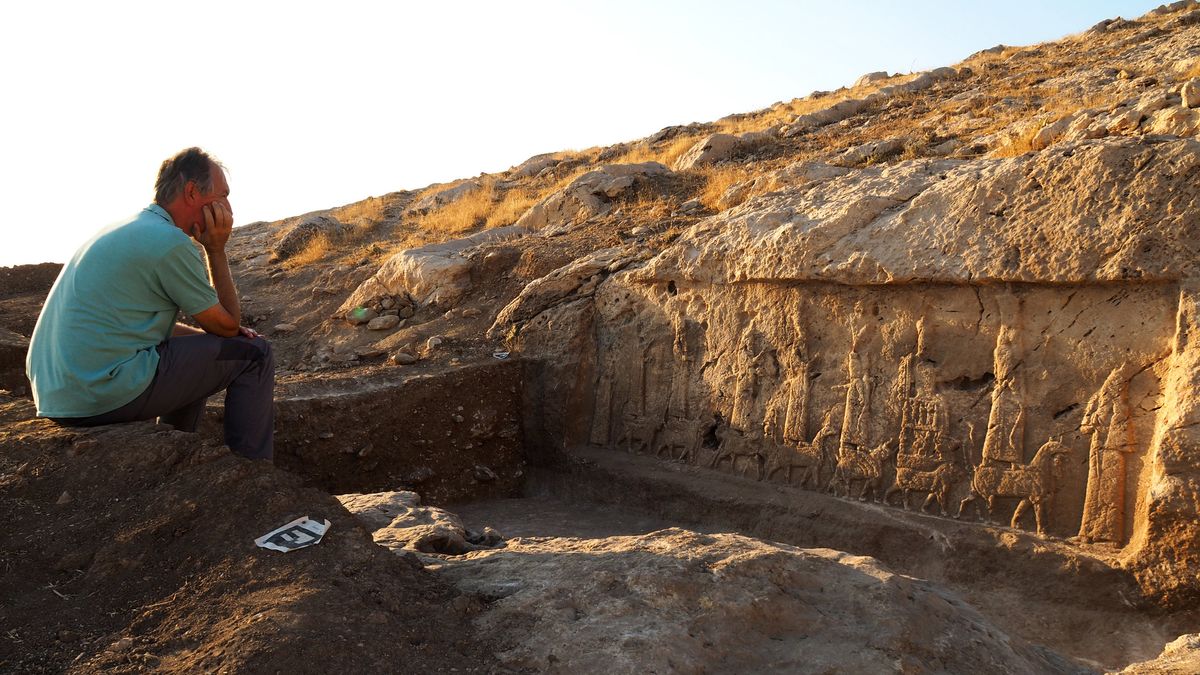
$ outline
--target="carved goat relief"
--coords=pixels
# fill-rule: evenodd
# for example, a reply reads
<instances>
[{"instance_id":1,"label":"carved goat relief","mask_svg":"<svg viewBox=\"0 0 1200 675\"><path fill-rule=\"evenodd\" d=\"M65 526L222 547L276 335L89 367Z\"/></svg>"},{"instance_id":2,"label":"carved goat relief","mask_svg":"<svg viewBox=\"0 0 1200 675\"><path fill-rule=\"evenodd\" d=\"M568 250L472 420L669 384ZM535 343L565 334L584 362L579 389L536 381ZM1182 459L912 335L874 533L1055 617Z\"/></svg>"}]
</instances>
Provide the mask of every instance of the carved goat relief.
<instances>
[{"instance_id":1,"label":"carved goat relief","mask_svg":"<svg viewBox=\"0 0 1200 675\"><path fill-rule=\"evenodd\" d=\"M590 442L740 475L938 515L996 520L1044 535L1123 545L1131 535L1131 518L1144 497L1145 452L1152 436L1174 330L1176 289L1166 284L952 286L934 285L855 287L821 284L672 285L672 293L652 282L597 293L597 387Z\"/></svg>"}]
</instances>

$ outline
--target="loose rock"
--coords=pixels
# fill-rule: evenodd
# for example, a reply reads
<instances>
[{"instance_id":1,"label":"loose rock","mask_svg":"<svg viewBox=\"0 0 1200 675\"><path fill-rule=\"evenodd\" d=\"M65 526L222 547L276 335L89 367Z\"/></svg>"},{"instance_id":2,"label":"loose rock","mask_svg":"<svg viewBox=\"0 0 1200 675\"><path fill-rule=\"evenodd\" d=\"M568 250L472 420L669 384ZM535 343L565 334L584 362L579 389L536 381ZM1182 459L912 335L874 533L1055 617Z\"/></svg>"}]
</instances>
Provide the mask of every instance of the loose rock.
<instances>
[{"instance_id":1,"label":"loose rock","mask_svg":"<svg viewBox=\"0 0 1200 675\"><path fill-rule=\"evenodd\" d=\"M398 315L390 315L390 314L377 317L368 322L367 326L369 330L374 330L378 331L385 330L389 330L397 327L402 322Z\"/></svg>"}]
</instances>

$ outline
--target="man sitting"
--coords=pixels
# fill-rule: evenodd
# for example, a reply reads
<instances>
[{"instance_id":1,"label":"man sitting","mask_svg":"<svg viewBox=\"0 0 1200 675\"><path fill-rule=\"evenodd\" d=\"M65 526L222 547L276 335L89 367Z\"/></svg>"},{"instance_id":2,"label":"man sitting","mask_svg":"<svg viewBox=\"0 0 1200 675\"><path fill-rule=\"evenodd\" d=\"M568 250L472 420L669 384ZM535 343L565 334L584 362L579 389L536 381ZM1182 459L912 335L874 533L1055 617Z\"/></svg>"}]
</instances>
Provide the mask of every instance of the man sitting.
<instances>
[{"instance_id":1,"label":"man sitting","mask_svg":"<svg viewBox=\"0 0 1200 675\"><path fill-rule=\"evenodd\" d=\"M184 431L195 431L208 397L225 389L225 442L236 454L253 459L272 459L274 362L270 344L251 329L240 326L240 308L225 250L232 226L229 188L221 165L198 148L190 148L163 162L155 186L155 202L134 217L103 229L81 247L61 271L48 296L33 333L26 364L39 416L70 426L90 426L155 418ZM191 316L203 331L174 322L180 310ZM206 265L192 239L204 249Z\"/></svg>"}]
</instances>

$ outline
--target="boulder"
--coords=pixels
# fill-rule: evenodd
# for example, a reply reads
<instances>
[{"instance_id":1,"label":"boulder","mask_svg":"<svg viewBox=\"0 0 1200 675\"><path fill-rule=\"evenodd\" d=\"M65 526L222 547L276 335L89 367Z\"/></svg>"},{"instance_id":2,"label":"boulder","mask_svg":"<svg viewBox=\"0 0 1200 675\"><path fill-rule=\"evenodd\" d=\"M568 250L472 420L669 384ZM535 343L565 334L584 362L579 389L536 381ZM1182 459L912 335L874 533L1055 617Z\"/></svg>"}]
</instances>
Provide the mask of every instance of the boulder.
<instances>
[{"instance_id":1,"label":"boulder","mask_svg":"<svg viewBox=\"0 0 1200 675\"><path fill-rule=\"evenodd\" d=\"M1188 108L1195 108L1200 107L1200 78L1194 78L1183 84L1180 90L1183 105Z\"/></svg>"},{"instance_id":2,"label":"boulder","mask_svg":"<svg viewBox=\"0 0 1200 675\"><path fill-rule=\"evenodd\" d=\"M373 319L368 322L367 327L370 330L374 330L378 331L395 329L401 322L400 316L395 315L383 315Z\"/></svg>"},{"instance_id":3,"label":"boulder","mask_svg":"<svg viewBox=\"0 0 1200 675\"><path fill-rule=\"evenodd\" d=\"M616 247L597 251L574 261L566 266L528 284L513 301L500 312L488 333L490 339L499 339L505 337L511 327L518 325L556 305L591 296L602 279L645 256L634 248L626 247Z\"/></svg>"},{"instance_id":4,"label":"boulder","mask_svg":"<svg viewBox=\"0 0 1200 675\"><path fill-rule=\"evenodd\" d=\"M376 310L356 304L345 312L345 317L348 322L353 325L361 325L368 324L379 316Z\"/></svg>"},{"instance_id":5,"label":"boulder","mask_svg":"<svg viewBox=\"0 0 1200 675\"><path fill-rule=\"evenodd\" d=\"M1107 132L1113 134L1120 134L1132 132L1138 128L1144 117L1142 113L1136 109L1118 110L1109 116L1106 128Z\"/></svg>"},{"instance_id":6,"label":"boulder","mask_svg":"<svg viewBox=\"0 0 1200 675\"><path fill-rule=\"evenodd\" d=\"M1042 150L1051 145L1064 136L1065 133L1072 123L1073 118L1067 117L1046 125L1032 137L1030 144L1032 150Z\"/></svg>"},{"instance_id":7,"label":"boulder","mask_svg":"<svg viewBox=\"0 0 1200 675\"><path fill-rule=\"evenodd\" d=\"M417 215L427 213L435 209L449 205L477 191L483 187L482 183L477 180L468 180L451 187L436 191L412 204L406 211L409 214Z\"/></svg>"},{"instance_id":8,"label":"boulder","mask_svg":"<svg viewBox=\"0 0 1200 675\"><path fill-rule=\"evenodd\" d=\"M375 543L397 552L407 550L433 554L458 555L488 548L503 541L493 534L482 538L489 540L491 544L477 544L467 539L477 539L472 533L468 533L456 515L441 508L420 505L420 496L413 492L397 491L372 494L353 494L341 495L336 498L371 531Z\"/></svg>"},{"instance_id":9,"label":"boulder","mask_svg":"<svg viewBox=\"0 0 1200 675\"><path fill-rule=\"evenodd\" d=\"M1200 110L1178 107L1172 107L1160 110L1152 115L1144 124L1146 133L1177 136L1194 136L1200 123Z\"/></svg>"},{"instance_id":10,"label":"boulder","mask_svg":"<svg viewBox=\"0 0 1200 675\"><path fill-rule=\"evenodd\" d=\"M562 161L558 158L557 153L547 153L533 156L521 163L509 169L509 178L528 178L536 176L544 170L556 166Z\"/></svg>"},{"instance_id":11,"label":"boulder","mask_svg":"<svg viewBox=\"0 0 1200 675\"><path fill-rule=\"evenodd\" d=\"M11 369L23 369L29 345L28 339L21 335L0 327L0 371Z\"/></svg>"},{"instance_id":12,"label":"boulder","mask_svg":"<svg viewBox=\"0 0 1200 675\"><path fill-rule=\"evenodd\" d=\"M345 226L335 218L325 215L316 215L306 217L286 231L272 250L273 260L285 260L299 253L312 241L320 236L337 236L345 230Z\"/></svg>"},{"instance_id":13,"label":"boulder","mask_svg":"<svg viewBox=\"0 0 1200 675\"><path fill-rule=\"evenodd\" d=\"M858 78L853 85L855 88L865 86L889 79L890 77L886 71L878 71L865 74Z\"/></svg>"},{"instance_id":14,"label":"boulder","mask_svg":"<svg viewBox=\"0 0 1200 675\"><path fill-rule=\"evenodd\" d=\"M702 164L709 164L729 159L737 151L740 141L737 136L723 133L717 133L709 136L698 142L675 161L673 167L674 171L684 171Z\"/></svg>"},{"instance_id":15,"label":"boulder","mask_svg":"<svg viewBox=\"0 0 1200 675\"><path fill-rule=\"evenodd\" d=\"M532 207L518 219L514 226L529 231L538 231L545 235L560 234L592 217L605 214L611 209L611 201L630 190L639 180L669 174L671 170L656 161L634 164L605 165L578 177L565 188L556 192Z\"/></svg>"},{"instance_id":16,"label":"boulder","mask_svg":"<svg viewBox=\"0 0 1200 675\"><path fill-rule=\"evenodd\" d=\"M462 254L477 245L515 239L528 233L524 227L515 225L483 231L466 237L398 252L386 261L375 274L357 287L337 311L342 315L377 298L409 294L421 305L432 303L451 308L471 287L470 274L473 262ZM403 319L406 312L405 307L398 312Z\"/></svg>"},{"instance_id":17,"label":"boulder","mask_svg":"<svg viewBox=\"0 0 1200 675\"><path fill-rule=\"evenodd\" d=\"M897 152L903 148L908 139L894 138L868 142L848 149L832 159L831 163L841 166L855 166L873 158L881 158L889 156Z\"/></svg>"}]
</instances>

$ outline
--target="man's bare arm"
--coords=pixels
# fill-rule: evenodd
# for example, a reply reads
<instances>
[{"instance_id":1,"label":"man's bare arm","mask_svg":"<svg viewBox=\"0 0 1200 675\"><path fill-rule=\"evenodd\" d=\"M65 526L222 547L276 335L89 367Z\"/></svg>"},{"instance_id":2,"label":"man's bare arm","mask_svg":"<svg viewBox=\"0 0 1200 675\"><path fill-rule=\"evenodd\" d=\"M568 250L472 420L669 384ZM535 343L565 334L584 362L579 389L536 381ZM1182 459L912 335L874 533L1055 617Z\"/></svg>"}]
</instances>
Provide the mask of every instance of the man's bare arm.
<instances>
[{"instance_id":1,"label":"man's bare arm","mask_svg":"<svg viewBox=\"0 0 1200 675\"><path fill-rule=\"evenodd\" d=\"M204 248L211 282L218 295L218 304L193 316L206 332L226 337L231 337L239 334L241 316L239 299L232 278L225 249L232 227L232 215L221 203L215 202L204 207L204 228L193 230L192 235Z\"/></svg>"},{"instance_id":2,"label":"man's bare arm","mask_svg":"<svg viewBox=\"0 0 1200 675\"><path fill-rule=\"evenodd\" d=\"M181 323L176 322L172 332L172 337L177 337L191 335L204 334L204 331Z\"/></svg>"}]
</instances>

